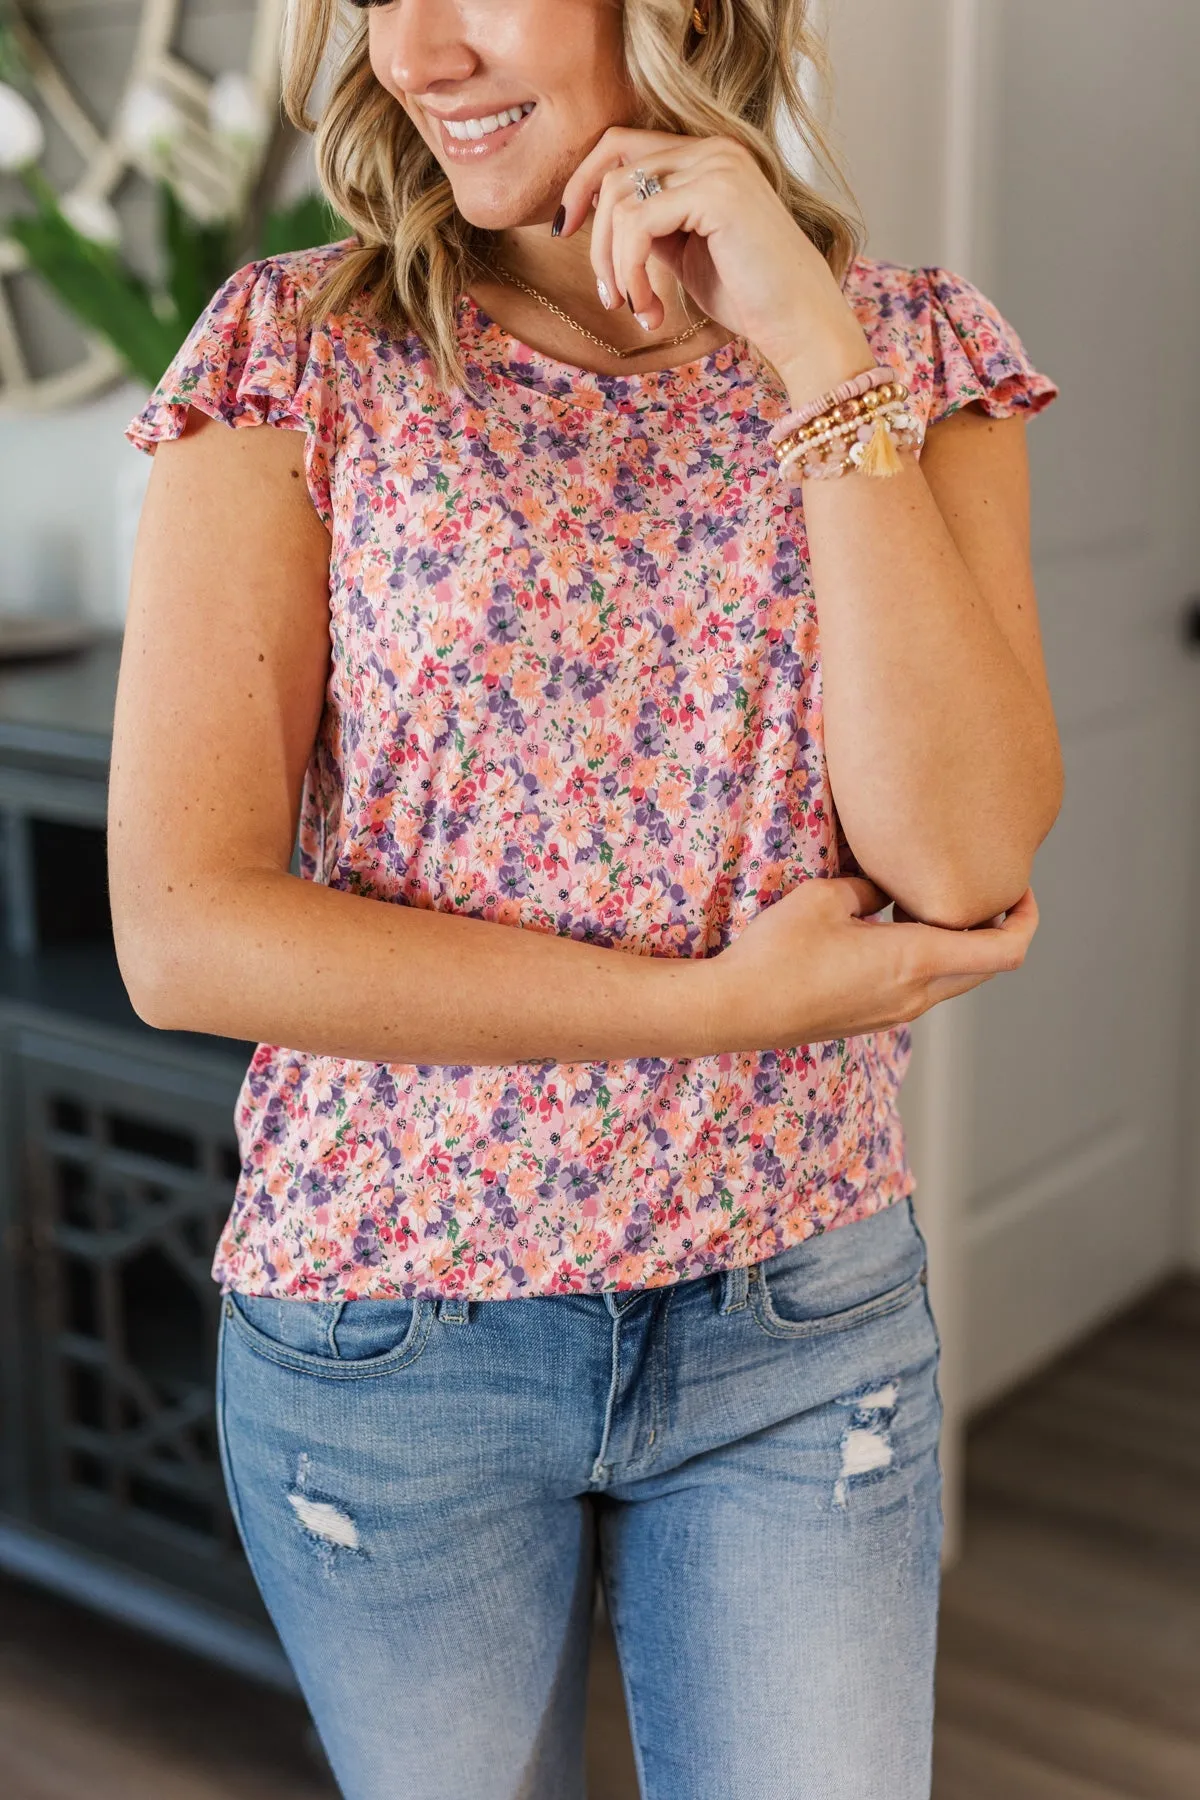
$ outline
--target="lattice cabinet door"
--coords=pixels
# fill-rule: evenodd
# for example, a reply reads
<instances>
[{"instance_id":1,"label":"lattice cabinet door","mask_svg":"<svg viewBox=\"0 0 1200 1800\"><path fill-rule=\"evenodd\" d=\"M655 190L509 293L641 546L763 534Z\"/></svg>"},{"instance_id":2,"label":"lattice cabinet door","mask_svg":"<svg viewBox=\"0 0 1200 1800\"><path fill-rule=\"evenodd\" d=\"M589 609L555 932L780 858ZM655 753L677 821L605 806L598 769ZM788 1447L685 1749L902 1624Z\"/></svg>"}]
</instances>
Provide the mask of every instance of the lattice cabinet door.
<instances>
[{"instance_id":1,"label":"lattice cabinet door","mask_svg":"<svg viewBox=\"0 0 1200 1800\"><path fill-rule=\"evenodd\" d=\"M7 1126L19 1142L20 1198L30 1250L23 1343L29 1354L29 1504L33 1523L261 1622L265 1617L245 1564L224 1492L214 1428L215 1357L219 1294L209 1272L215 1243L233 1195L240 1160L231 1122L240 1073L232 1063L227 1079L204 1067L117 1055L85 1037L23 1027L11 1033L6 1061L15 1105Z\"/></svg>"}]
</instances>

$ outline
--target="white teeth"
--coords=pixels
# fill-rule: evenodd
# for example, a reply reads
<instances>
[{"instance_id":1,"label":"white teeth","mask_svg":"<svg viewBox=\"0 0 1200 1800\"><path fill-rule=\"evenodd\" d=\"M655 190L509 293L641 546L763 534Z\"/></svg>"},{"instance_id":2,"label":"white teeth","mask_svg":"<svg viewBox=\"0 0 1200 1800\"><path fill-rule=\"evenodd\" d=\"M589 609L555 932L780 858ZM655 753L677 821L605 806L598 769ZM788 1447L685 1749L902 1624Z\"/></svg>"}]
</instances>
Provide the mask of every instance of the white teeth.
<instances>
[{"instance_id":1,"label":"white teeth","mask_svg":"<svg viewBox=\"0 0 1200 1800\"><path fill-rule=\"evenodd\" d=\"M481 138L517 120L532 110L535 103L529 102L519 107L511 108L499 113L464 121L444 121L447 132L451 137L461 140Z\"/></svg>"}]
</instances>

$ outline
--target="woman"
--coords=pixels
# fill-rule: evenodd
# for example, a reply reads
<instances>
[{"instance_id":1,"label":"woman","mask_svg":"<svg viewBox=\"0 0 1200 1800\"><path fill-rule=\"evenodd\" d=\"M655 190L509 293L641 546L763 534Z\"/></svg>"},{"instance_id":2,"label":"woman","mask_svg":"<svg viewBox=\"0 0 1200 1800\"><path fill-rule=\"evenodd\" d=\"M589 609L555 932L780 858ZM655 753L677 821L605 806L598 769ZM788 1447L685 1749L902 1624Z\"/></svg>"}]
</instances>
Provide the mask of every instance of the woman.
<instances>
[{"instance_id":1,"label":"woman","mask_svg":"<svg viewBox=\"0 0 1200 1800\"><path fill-rule=\"evenodd\" d=\"M954 276L857 258L851 224L785 167L775 120L813 130L793 70L810 43L801 0L572 0L392 0L355 22L319 122L305 112L337 0L298 0L287 45L288 112L316 135L321 180L356 236L246 265L221 288L127 435L159 458L141 527L118 699L111 805L111 882L122 969L138 1013L155 1025L259 1040L237 1103L241 1179L212 1267L223 1293L217 1396L222 1467L244 1546L345 1795L581 1796L584 1685L597 1565L619 1649L643 1794L657 1800L777 1796L901 1800L928 1794L939 1535L937 1347L896 1099L920 1013L1022 963L1037 921L1029 871L1060 804L1061 768L1030 583L1023 421L1055 393L986 299Z\"/></svg>"}]
</instances>

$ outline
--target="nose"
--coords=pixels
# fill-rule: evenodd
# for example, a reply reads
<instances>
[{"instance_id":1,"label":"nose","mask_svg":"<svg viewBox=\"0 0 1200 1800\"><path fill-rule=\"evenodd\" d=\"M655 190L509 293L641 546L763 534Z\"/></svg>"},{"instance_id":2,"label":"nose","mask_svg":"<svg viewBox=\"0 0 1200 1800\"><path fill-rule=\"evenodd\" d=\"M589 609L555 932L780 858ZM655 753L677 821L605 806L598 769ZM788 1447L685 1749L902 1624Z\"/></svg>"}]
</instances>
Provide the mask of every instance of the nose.
<instances>
[{"instance_id":1,"label":"nose","mask_svg":"<svg viewBox=\"0 0 1200 1800\"><path fill-rule=\"evenodd\" d=\"M460 7L453 0L406 0L406 4L376 18L383 41L383 58L389 81L396 90L410 95L432 93L439 83L457 83L473 74L477 59L461 35Z\"/></svg>"}]
</instances>

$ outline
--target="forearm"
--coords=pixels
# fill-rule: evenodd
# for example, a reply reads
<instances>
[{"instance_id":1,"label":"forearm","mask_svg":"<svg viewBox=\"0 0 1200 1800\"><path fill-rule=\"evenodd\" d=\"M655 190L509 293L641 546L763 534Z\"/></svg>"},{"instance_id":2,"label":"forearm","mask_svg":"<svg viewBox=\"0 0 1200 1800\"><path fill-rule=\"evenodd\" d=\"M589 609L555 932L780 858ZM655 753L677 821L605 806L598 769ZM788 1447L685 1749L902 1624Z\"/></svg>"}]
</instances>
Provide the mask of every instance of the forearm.
<instances>
[{"instance_id":1,"label":"forearm","mask_svg":"<svg viewBox=\"0 0 1200 1800\"><path fill-rule=\"evenodd\" d=\"M846 836L865 872L915 916L944 925L975 924L1013 904L1026 887L1034 851L1054 819L1060 771L1057 740L1045 708L965 564L919 466L909 457L903 474L885 482L854 476L805 484L804 503L820 626L825 744L831 789Z\"/></svg>"},{"instance_id":2,"label":"forearm","mask_svg":"<svg viewBox=\"0 0 1200 1800\"><path fill-rule=\"evenodd\" d=\"M192 883L186 904L135 908L143 949L122 956L122 969L140 1015L156 1026L262 1041L358 1060L415 1064L493 1064L545 1059L564 1061L693 1056L713 1052L707 960L645 956L472 917L370 899L274 871L258 870L213 884Z\"/></svg>"}]
</instances>

